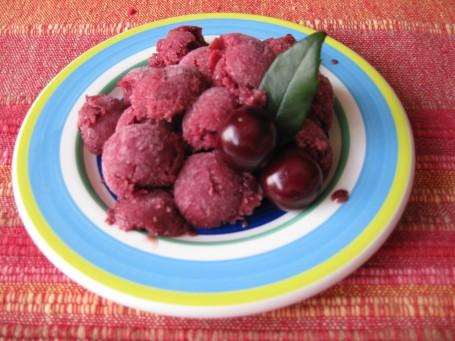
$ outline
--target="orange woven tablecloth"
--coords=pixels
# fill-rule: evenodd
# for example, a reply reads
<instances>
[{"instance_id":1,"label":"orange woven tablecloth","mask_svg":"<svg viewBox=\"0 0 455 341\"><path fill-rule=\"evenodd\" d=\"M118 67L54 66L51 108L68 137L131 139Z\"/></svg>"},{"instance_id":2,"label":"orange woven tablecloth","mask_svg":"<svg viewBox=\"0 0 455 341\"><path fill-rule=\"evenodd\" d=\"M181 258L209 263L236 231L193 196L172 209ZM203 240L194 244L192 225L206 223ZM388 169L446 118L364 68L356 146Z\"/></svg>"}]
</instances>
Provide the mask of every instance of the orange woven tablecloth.
<instances>
[{"instance_id":1,"label":"orange woven tablecloth","mask_svg":"<svg viewBox=\"0 0 455 341\"><path fill-rule=\"evenodd\" d=\"M453 340L455 336L455 6L454 0L399 1L310 1L306 0L258 1L229 0L220 2L155 0L126 2L113 0L87 1L83 0L26 2L3 0L0 18L0 339L98 339L219 340L400 339ZM21 123L32 101L53 76L75 57L104 39L137 25L162 18L199 12L243 12L277 17L325 31L362 55L379 70L396 91L409 115L416 141L417 163L415 185L404 216L392 235L376 255L350 277L318 296L284 309L258 315L233 319L203 320L166 317L126 308L92 294L70 280L51 264L35 246L27 234L15 208L11 183L11 166L13 146Z\"/></svg>"}]
</instances>

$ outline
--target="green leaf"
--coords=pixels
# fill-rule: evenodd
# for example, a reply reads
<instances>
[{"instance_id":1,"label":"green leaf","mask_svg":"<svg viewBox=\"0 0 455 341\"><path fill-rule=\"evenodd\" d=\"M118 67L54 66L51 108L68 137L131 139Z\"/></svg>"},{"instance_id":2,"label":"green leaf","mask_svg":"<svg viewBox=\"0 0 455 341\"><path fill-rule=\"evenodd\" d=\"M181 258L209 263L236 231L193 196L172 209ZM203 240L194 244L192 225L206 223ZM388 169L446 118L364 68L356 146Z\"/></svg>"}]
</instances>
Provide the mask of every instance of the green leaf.
<instances>
[{"instance_id":1,"label":"green leaf","mask_svg":"<svg viewBox=\"0 0 455 341\"><path fill-rule=\"evenodd\" d=\"M280 144L284 144L293 138L302 125L310 107L319 83L318 77L320 62L320 56L322 44L326 36L325 32L318 32L310 35L297 43L289 49L278 56L271 65L264 76L259 87L267 93L267 106L266 108L270 115L274 116L279 135L279 140Z\"/></svg>"}]
</instances>

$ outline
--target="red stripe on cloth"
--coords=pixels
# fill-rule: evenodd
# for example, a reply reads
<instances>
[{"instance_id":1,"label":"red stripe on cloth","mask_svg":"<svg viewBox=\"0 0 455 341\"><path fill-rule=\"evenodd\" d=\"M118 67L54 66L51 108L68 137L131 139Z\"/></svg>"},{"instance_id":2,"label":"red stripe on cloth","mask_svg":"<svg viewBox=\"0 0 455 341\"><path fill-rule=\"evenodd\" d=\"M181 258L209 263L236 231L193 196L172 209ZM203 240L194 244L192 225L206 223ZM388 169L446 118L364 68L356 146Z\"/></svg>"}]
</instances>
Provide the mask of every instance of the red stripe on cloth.
<instances>
[{"instance_id":1,"label":"red stripe on cloth","mask_svg":"<svg viewBox=\"0 0 455 341\"><path fill-rule=\"evenodd\" d=\"M29 107L26 103L25 105L0 105L0 165L9 165L12 160L12 153L16 137L22 122Z\"/></svg>"}]
</instances>

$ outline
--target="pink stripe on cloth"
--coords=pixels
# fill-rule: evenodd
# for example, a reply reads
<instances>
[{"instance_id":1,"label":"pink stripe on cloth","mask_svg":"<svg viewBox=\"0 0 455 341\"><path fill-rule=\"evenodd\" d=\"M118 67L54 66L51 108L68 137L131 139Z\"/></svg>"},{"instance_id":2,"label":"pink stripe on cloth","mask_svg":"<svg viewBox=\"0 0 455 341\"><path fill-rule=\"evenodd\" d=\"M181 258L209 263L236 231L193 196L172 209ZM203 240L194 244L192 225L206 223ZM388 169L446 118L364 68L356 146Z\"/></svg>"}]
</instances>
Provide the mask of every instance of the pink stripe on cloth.
<instances>
[{"instance_id":1,"label":"pink stripe on cloth","mask_svg":"<svg viewBox=\"0 0 455 341\"><path fill-rule=\"evenodd\" d=\"M442 109L455 108L455 77L450 75L455 75L455 35L439 34L424 32L356 32L339 30L335 32L329 32L334 38L339 40L361 55L377 69L386 79L398 95L407 110L414 109Z\"/></svg>"},{"instance_id":2,"label":"pink stripe on cloth","mask_svg":"<svg viewBox=\"0 0 455 341\"><path fill-rule=\"evenodd\" d=\"M1 86L0 91L0 104L19 104L31 103L38 94L51 79L61 70L74 59L81 54L98 43L108 38L108 36L99 34L93 35L85 35L67 34L55 36L51 35L37 36L16 35L8 36L0 35L0 51L8 51L8 53L2 55L0 81Z\"/></svg>"},{"instance_id":3,"label":"pink stripe on cloth","mask_svg":"<svg viewBox=\"0 0 455 341\"><path fill-rule=\"evenodd\" d=\"M452 91L455 87L455 77L447 77L455 73L455 65L449 51L455 51L455 35L438 34L419 32L357 32L354 36L351 31L340 30L329 33L363 56L384 75L398 94L407 109L415 108L419 109L450 108L455 107L455 98ZM0 50L11 51L4 56L3 67L4 72L0 74L0 83L5 85L0 89L0 103L30 103L47 82L59 71L72 60L86 50L108 37L104 35L83 35L68 34L55 36L0 36ZM402 51L414 51L411 55ZM23 50L22 46L31 46Z\"/></svg>"}]
</instances>

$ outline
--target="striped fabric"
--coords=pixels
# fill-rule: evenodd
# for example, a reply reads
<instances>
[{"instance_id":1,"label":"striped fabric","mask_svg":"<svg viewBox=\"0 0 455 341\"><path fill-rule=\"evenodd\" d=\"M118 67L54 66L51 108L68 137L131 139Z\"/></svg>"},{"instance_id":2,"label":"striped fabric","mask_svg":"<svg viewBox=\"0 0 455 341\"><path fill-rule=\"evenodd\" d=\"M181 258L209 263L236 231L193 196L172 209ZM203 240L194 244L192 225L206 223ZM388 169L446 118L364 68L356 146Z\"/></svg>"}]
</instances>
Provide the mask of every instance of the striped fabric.
<instances>
[{"instance_id":1,"label":"striped fabric","mask_svg":"<svg viewBox=\"0 0 455 341\"><path fill-rule=\"evenodd\" d=\"M153 0L125 2L111 0L89 1L74 0L65 2L56 0L32 3L8 0L3 4L0 19L0 339L186 340L455 340L455 2L451 0L403 1L329 1L283 0L280 6L271 0L252 1L229 0L221 2ZM12 151L19 127L32 101L52 77L76 56L106 38L135 26L157 19L199 12L244 12L278 17L325 31L362 55L381 72L400 97L410 118L415 138L417 159L415 184L409 204L401 221L389 239L375 256L348 278L318 296L280 310L243 318L208 320L172 318L143 312L121 306L94 295L68 279L45 258L27 235L14 205L11 182ZM128 14L130 6L138 11L135 15Z\"/></svg>"}]
</instances>

